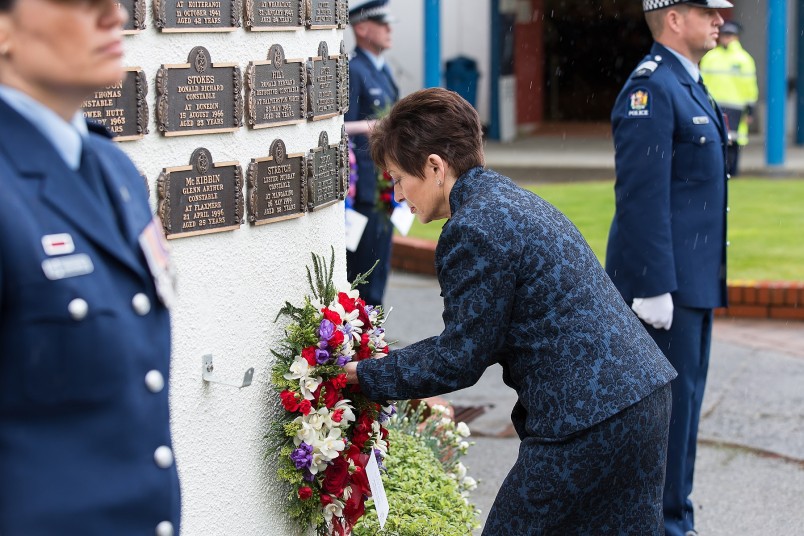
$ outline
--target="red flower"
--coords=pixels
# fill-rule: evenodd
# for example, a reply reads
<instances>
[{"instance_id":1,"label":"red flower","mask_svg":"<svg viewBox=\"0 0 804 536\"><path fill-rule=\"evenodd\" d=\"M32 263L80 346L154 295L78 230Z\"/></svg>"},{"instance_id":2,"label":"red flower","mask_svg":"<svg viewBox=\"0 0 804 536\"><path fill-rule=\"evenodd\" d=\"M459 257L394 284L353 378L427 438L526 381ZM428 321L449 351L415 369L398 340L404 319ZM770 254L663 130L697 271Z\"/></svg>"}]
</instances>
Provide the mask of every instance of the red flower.
<instances>
[{"instance_id":1,"label":"red flower","mask_svg":"<svg viewBox=\"0 0 804 536\"><path fill-rule=\"evenodd\" d=\"M339 423L342 421L344 410L340 409L333 412L331 418L333 422Z\"/></svg>"},{"instance_id":2,"label":"red flower","mask_svg":"<svg viewBox=\"0 0 804 536\"><path fill-rule=\"evenodd\" d=\"M304 501L309 500L312 496L312 490L310 487L304 486L300 488L299 487L298 494L299 498Z\"/></svg>"},{"instance_id":3,"label":"red flower","mask_svg":"<svg viewBox=\"0 0 804 536\"><path fill-rule=\"evenodd\" d=\"M324 308L320 310L323 314L323 317L331 322L336 326L339 326L343 324L343 322L338 312L336 312L327 308Z\"/></svg>"},{"instance_id":4,"label":"red flower","mask_svg":"<svg viewBox=\"0 0 804 536\"><path fill-rule=\"evenodd\" d=\"M336 388L332 380L323 382L313 394L313 395L319 407L322 401L321 397L323 391L323 403L328 408L332 407L343 398L340 392L340 389Z\"/></svg>"},{"instance_id":5,"label":"red flower","mask_svg":"<svg viewBox=\"0 0 804 536\"><path fill-rule=\"evenodd\" d=\"M370 321L367 313L365 309L365 303L363 300L359 300L360 304L359 305L359 313L358 317L364 324L362 328L364 332L369 330L373 327Z\"/></svg>"},{"instance_id":6,"label":"red flower","mask_svg":"<svg viewBox=\"0 0 804 536\"><path fill-rule=\"evenodd\" d=\"M328 341L328 345L332 348L336 348L343 343L344 339L344 334L339 330L335 330L334 334Z\"/></svg>"},{"instance_id":7,"label":"red flower","mask_svg":"<svg viewBox=\"0 0 804 536\"><path fill-rule=\"evenodd\" d=\"M311 412L312 408L311 403L308 399L303 399L299 405L299 409L305 416L309 414Z\"/></svg>"},{"instance_id":8,"label":"red flower","mask_svg":"<svg viewBox=\"0 0 804 536\"><path fill-rule=\"evenodd\" d=\"M371 437L373 419L364 412L358 418L357 422L354 427L353 432L352 441L356 446L362 450L366 441Z\"/></svg>"},{"instance_id":9,"label":"red flower","mask_svg":"<svg viewBox=\"0 0 804 536\"><path fill-rule=\"evenodd\" d=\"M339 455L326 470L324 480L322 484L322 489L328 493L337 497L341 496L349 478L349 462Z\"/></svg>"},{"instance_id":10,"label":"red flower","mask_svg":"<svg viewBox=\"0 0 804 536\"><path fill-rule=\"evenodd\" d=\"M326 506L332 503L333 500L331 496L325 493L321 493L320 496L320 501L321 505L325 507Z\"/></svg>"},{"instance_id":11,"label":"red flower","mask_svg":"<svg viewBox=\"0 0 804 536\"><path fill-rule=\"evenodd\" d=\"M337 389L341 389L347 386L347 374L340 374L331 380L333 386Z\"/></svg>"},{"instance_id":12,"label":"red flower","mask_svg":"<svg viewBox=\"0 0 804 536\"><path fill-rule=\"evenodd\" d=\"M317 362L315 356L315 346L311 346L303 349L301 355L308 363L311 366L316 366Z\"/></svg>"},{"instance_id":13,"label":"red flower","mask_svg":"<svg viewBox=\"0 0 804 536\"><path fill-rule=\"evenodd\" d=\"M280 397L282 404L287 411L291 412L295 412L299 410L299 403L297 399L297 394L292 392L288 390L285 390L280 393Z\"/></svg>"},{"instance_id":14,"label":"red flower","mask_svg":"<svg viewBox=\"0 0 804 536\"><path fill-rule=\"evenodd\" d=\"M356 306L355 304L355 300L351 298L344 292L340 292L338 295L338 300L339 304L343 307L346 313L350 313L355 310Z\"/></svg>"}]
</instances>

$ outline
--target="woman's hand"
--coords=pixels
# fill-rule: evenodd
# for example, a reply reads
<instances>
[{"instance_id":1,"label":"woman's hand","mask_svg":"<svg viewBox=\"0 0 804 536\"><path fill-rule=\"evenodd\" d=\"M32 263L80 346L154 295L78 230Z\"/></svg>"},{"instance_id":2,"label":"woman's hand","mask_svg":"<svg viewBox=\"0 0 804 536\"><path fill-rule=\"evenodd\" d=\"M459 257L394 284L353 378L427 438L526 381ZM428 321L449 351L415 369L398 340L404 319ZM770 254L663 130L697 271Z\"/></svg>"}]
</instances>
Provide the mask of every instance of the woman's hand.
<instances>
[{"instance_id":1,"label":"woman's hand","mask_svg":"<svg viewBox=\"0 0 804 536\"><path fill-rule=\"evenodd\" d=\"M348 362L344 367L344 371L347 376L347 384L358 384L357 366L357 362Z\"/></svg>"}]
</instances>

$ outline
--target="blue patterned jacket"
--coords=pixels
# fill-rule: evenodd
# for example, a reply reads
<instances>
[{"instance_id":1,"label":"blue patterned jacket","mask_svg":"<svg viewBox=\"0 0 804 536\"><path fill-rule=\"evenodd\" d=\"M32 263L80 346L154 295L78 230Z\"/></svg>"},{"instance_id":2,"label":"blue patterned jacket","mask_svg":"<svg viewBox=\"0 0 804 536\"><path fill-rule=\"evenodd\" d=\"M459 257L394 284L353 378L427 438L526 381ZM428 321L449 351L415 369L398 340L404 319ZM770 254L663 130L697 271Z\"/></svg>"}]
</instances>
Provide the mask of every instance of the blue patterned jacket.
<instances>
[{"instance_id":1,"label":"blue patterned jacket","mask_svg":"<svg viewBox=\"0 0 804 536\"><path fill-rule=\"evenodd\" d=\"M444 332L390 353L385 359L361 361L357 366L361 388L373 399L406 399L437 395L473 385L491 363L501 363L505 383L517 391L519 398L511 417L520 437L560 438L595 425L640 400L677 375L622 298L577 229L554 207L501 175L478 167L461 176L450 192L451 219L445 224L436 251L436 267L444 301Z\"/></svg>"}]
</instances>

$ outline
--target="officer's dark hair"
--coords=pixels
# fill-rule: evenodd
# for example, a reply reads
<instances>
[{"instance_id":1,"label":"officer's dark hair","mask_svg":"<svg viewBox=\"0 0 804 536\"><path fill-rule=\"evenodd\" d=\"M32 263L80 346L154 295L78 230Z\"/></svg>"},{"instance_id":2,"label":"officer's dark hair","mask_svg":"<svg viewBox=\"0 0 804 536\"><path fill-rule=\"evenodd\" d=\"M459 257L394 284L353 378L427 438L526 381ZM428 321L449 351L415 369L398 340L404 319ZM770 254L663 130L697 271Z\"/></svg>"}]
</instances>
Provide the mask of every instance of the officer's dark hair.
<instances>
[{"instance_id":1,"label":"officer's dark hair","mask_svg":"<svg viewBox=\"0 0 804 536\"><path fill-rule=\"evenodd\" d=\"M12 7L15 2L15 0L0 0L0 12L5 12L10 11Z\"/></svg>"},{"instance_id":2,"label":"officer's dark hair","mask_svg":"<svg viewBox=\"0 0 804 536\"><path fill-rule=\"evenodd\" d=\"M477 111L464 99L454 92L441 88L428 88L413 93L399 101L391 110L389 115L377 122L370 136L370 153L373 160L379 167L385 168L394 162L407 174L423 178L427 157L432 154L439 155L455 172L458 177L473 167L484 165L482 129Z\"/></svg>"}]
</instances>

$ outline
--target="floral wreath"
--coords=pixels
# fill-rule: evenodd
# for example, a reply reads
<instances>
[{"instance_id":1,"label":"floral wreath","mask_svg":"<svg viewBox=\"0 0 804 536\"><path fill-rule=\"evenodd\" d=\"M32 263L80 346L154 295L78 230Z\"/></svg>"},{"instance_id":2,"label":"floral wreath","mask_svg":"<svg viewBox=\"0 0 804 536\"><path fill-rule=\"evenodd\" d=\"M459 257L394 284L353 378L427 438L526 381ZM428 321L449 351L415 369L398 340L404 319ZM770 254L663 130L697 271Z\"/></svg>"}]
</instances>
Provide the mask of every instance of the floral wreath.
<instances>
[{"instance_id":1,"label":"floral wreath","mask_svg":"<svg viewBox=\"0 0 804 536\"><path fill-rule=\"evenodd\" d=\"M278 477L291 485L289 514L304 526L314 525L319 535L347 535L365 512L365 501L372 495L365 468L373 455L381 469L388 452L387 429L383 425L396 410L391 406L383 407L362 394L358 385L347 385L343 367L347 362L384 357L389 351L383 327L384 313L380 306L365 305L355 287L364 282L369 273L358 276L347 292L338 292L332 283L334 250L328 267L323 258L313 254L313 274L306 268L312 296L306 296L302 308L287 302L276 317L287 316L291 321L286 327L281 349L271 353L277 358L272 370L272 383L285 411L271 434L275 450L279 453Z\"/></svg>"}]
</instances>

